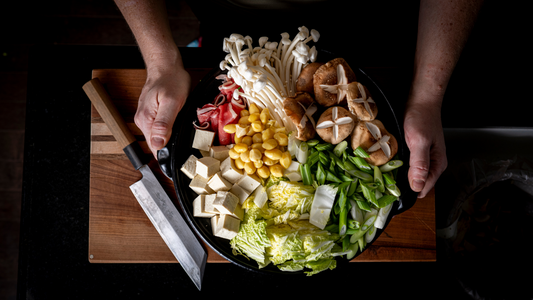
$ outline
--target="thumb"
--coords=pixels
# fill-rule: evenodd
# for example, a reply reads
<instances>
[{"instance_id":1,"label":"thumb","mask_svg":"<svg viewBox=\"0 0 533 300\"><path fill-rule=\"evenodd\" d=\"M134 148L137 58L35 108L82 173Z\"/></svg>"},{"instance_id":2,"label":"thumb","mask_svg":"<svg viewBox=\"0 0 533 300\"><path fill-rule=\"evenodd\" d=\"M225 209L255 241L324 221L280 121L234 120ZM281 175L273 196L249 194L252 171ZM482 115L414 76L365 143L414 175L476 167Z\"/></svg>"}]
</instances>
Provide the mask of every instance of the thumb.
<instances>
[{"instance_id":1,"label":"thumb","mask_svg":"<svg viewBox=\"0 0 533 300\"><path fill-rule=\"evenodd\" d=\"M156 117L152 125L150 133L150 142L152 149L154 152L163 148L167 143L170 139L172 131L172 127L177 114L178 113L174 113L174 110L163 106L161 106L158 110Z\"/></svg>"},{"instance_id":2,"label":"thumb","mask_svg":"<svg viewBox=\"0 0 533 300\"><path fill-rule=\"evenodd\" d=\"M412 190L416 192L421 192L425 185L428 178L430 162L430 146L420 146L418 147L412 147L415 148L411 150L410 159L410 164L408 174L408 179Z\"/></svg>"}]
</instances>

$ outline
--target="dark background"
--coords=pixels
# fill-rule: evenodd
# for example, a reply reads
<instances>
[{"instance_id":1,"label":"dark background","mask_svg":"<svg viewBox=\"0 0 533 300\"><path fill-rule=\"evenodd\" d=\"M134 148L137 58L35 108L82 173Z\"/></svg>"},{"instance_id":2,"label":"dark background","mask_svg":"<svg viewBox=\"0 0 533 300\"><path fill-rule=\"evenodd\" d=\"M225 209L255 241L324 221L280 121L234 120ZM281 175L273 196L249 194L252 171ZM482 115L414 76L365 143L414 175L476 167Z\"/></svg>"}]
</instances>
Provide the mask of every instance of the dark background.
<instances>
[{"instance_id":1,"label":"dark background","mask_svg":"<svg viewBox=\"0 0 533 300\"><path fill-rule=\"evenodd\" d=\"M27 86L30 53L34 46L45 45L136 45L133 37L126 23L112 1L85 0L77 1L11 1L0 5L0 299L15 299L16 295L24 151L24 144ZM531 126L529 103L532 99L530 88L531 84L531 21L526 16L527 8L508 1L487 1L480 13L478 21L450 82L443 108L443 127L500 127ZM170 21L176 43L180 46L185 46L200 36L200 24L185 1L168 1Z\"/></svg>"}]
</instances>

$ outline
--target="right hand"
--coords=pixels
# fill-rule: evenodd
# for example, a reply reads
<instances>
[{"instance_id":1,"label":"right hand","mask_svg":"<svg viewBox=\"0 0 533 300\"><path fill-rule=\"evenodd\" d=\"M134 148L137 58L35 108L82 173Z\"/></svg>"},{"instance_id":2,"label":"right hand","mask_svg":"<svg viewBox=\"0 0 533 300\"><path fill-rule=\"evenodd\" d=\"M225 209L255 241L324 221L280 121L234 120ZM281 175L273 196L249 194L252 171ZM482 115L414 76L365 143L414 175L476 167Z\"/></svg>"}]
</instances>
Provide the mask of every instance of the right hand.
<instances>
[{"instance_id":1,"label":"right hand","mask_svg":"<svg viewBox=\"0 0 533 300\"><path fill-rule=\"evenodd\" d=\"M157 151L161 149L167 144L170 139L174 122L179 112L185 103L190 90L191 81L190 76L181 65L176 67L164 67L148 69L147 79L140 96L136 113L134 119L136 125L140 128L144 135L148 145L154 156L157 157Z\"/></svg>"}]
</instances>

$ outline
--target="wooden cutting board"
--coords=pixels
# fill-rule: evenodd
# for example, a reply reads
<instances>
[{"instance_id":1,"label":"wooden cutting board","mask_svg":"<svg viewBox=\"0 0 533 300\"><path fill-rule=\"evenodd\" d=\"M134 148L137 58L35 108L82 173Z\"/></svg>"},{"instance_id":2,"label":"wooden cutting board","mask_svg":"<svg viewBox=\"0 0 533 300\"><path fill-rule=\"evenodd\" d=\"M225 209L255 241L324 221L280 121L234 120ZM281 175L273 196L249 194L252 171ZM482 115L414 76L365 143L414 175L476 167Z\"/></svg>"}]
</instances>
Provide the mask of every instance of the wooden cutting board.
<instances>
[{"instance_id":1,"label":"wooden cutting board","mask_svg":"<svg viewBox=\"0 0 533 300\"><path fill-rule=\"evenodd\" d=\"M91 263L176 263L177 261L155 229L128 187L140 179L142 174L134 169L96 110L92 106L91 117L91 134L89 240L88 258ZM364 253L353 260L354 262L387 261L436 261L435 195L433 190L427 197L418 200L414 207L400 215L394 217L382 235ZM93 71L92 78L98 77L108 92L121 114L146 153L150 153L142 133L133 122L139 96L146 79L146 71L142 69L100 69ZM171 180L164 176L153 156L149 164L171 199L177 203L177 197ZM191 76L193 88L211 69L200 68L187 69ZM206 245L208 253L208 263L229 262ZM380 69L380 77L387 78L386 71Z\"/></svg>"}]
</instances>

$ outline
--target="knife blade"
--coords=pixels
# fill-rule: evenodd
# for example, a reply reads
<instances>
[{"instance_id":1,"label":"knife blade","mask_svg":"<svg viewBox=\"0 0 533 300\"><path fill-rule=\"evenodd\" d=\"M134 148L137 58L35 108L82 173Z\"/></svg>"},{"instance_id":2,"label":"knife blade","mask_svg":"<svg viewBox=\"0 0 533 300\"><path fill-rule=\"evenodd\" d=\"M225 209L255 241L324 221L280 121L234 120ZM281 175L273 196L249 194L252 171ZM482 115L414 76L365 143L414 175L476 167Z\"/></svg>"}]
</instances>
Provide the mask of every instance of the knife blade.
<instances>
[{"instance_id":1,"label":"knife blade","mask_svg":"<svg viewBox=\"0 0 533 300\"><path fill-rule=\"evenodd\" d=\"M143 176L139 181L131 185L130 189L140 205L164 241L197 288L201 290L203 276L207 259L207 253L163 188L148 165L143 160L144 153L135 138L118 112L107 92L98 78L94 78L83 85L83 89L97 110L117 141L121 146L135 168L141 172Z\"/></svg>"}]
</instances>

